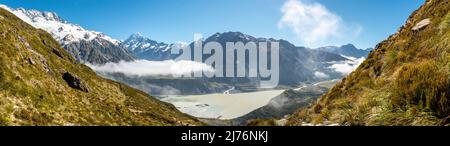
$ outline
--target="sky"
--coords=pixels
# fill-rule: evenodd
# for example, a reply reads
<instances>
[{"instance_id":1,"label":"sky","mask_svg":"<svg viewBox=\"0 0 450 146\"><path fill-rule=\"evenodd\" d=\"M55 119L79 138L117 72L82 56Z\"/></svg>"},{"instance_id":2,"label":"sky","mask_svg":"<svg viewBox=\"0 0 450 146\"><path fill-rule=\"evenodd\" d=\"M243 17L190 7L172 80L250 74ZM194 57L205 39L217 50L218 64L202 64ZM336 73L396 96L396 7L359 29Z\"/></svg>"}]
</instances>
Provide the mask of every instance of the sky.
<instances>
[{"instance_id":1,"label":"sky","mask_svg":"<svg viewBox=\"0 0 450 146\"><path fill-rule=\"evenodd\" d=\"M239 31L253 36L288 40L295 45L313 48L323 46L351 44L363 49L373 47L378 43L397 31L404 23L411 13L422 5L425 0L0 0L0 4L4 4L13 8L22 7L28 9L55 12L61 17L71 23L78 24L86 29L102 32L118 40L124 40L134 33L138 32L154 40L168 43L181 42L191 42L195 34L201 33L206 37L218 32Z\"/></svg>"}]
</instances>

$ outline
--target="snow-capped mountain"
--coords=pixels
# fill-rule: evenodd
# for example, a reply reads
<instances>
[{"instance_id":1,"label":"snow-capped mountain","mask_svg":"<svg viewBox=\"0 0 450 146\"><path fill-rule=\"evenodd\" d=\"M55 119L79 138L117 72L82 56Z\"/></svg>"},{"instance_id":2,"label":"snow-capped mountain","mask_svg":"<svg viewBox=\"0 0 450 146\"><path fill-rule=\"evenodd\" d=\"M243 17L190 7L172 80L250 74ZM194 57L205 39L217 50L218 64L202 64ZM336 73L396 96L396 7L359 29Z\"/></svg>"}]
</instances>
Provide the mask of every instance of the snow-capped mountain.
<instances>
[{"instance_id":1,"label":"snow-capped mountain","mask_svg":"<svg viewBox=\"0 0 450 146\"><path fill-rule=\"evenodd\" d=\"M193 49L193 43L188 44L180 42L171 44L156 41L144 36L139 33L133 34L121 44L130 51L136 56L140 59L144 59L154 61L158 61L171 59L175 59L177 56L175 55L171 55L171 50L174 45L190 45ZM234 42L241 41L245 42L254 41L269 41L269 39L263 38L256 38L252 36L244 34L240 32L226 32L224 33L217 33L205 39L205 43L210 41L225 42ZM276 40L271 39L274 41Z\"/></svg>"},{"instance_id":2,"label":"snow-capped mountain","mask_svg":"<svg viewBox=\"0 0 450 146\"><path fill-rule=\"evenodd\" d=\"M134 33L136 34L133 34L121 44L123 46L133 53L137 58L142 59L154 61L159 61L171 59L173 59L177 56L172 55L171 52L171 48L176 45L188 45L187 43L183 43L179 42L180 43L167 44L163 42L154 41L149 38L144 36L139 33Z\"/></svg>"},{"instance_id":3,"label":"snow-capped mountain","mask_svg":"<svg viewBox=\"0 0 450 146\"><path fill-rule=\"evenodd\" d=\"M36 28L43 29L49 33L73 56L80 62L87 62L95 64L100 64L113 61L114 62L122 60L130 61L134 59L134 56L120 45L120 41L114 39L100 32L87 30L76 24L70 23L61 18L54 12L44 12L36 10L29 10L22 8L18 8L16 9L0 4L0 8L4 9L11 12L27 23Z\"/></svg>"},{"instance_id":4,"label":"snow-capped mountain","mask_svg":"<svg viewBox=\"0 0 450 146\"><path fill-rule=\"evenodd\" d=\"M167 51L167 50L169 47L169 45L162 42L159 42L155 41L143 36L139 33L134 33L136 34L131 35L127 40L123 42L123 45L129 49L129 50L140 53L145 52L150 50L155 51Z\"/></svg>"},{"instance_id":5,"label":"snow-capped mountain","mask_svg":"<svg viewBox=\"0 0 450 146\"><path fill-rule=\"evenodd\" d=\"M117 44L121 43L119 41L111 38L102 33L98 32L85 30L85 29L78 25L69 23L61 18L54 12L43 12L35 10L27 10L23 8L18 8L16 9L10 8L4 5L0 5L0 7L5 9L11 12L17 16L24 21L36 28L39 28L45 30L51 34L56 40L60 41L61 44L68 44L73 42L82 40L89 41L94 39L98 37L99 38L107 40L117 45Z\"/></svg>"}]
</instances>

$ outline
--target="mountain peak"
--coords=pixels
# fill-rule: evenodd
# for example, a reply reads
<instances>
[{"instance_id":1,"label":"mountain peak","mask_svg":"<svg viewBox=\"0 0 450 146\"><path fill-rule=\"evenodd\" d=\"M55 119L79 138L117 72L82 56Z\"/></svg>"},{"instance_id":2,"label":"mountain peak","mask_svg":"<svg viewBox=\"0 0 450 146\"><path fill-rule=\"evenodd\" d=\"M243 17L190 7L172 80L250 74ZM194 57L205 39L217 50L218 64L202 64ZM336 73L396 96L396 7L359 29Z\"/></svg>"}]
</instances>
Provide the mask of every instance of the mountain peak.
<instances>
[{"instance_id":1,"label":"mountain peak","mask_svg":"<svg viewBox=\"0 0 450 146\"><path fill-rule=\"evenodd\" d=\"M136 32L134 33L129 37L132 38L142 38L143 36L140 32Z\"/></svg>"},{"instance_id":2,"label":"mountain peak","mask_svg":"<svg viewBox=\"0 0 450 146\"><path fill-rule=\"evenodd\" d=\"M224 32L220 34L223 35L233 35L242 36L245 35L241 32L235 31L237 32L229 31L228 32Z\"/></svg>"},{"instance_id":3,"label":"mountain peak","mask_svg":"<svg viewBox=\"0 0 450 146\"><path fill-rule=\"evenodd\" d=\"M359 48L355 47L356 46L350 43L349 44L343 45L342 44L341 48L348 48L357 49Z\"/></svg>"},{"instance_id":4,"label":"mountain peak","mask_svg":"<svg viewBox=\"0 0 450 146\"><path fill-rule=\"evenodd\" d=\"M35 28L41 29L49 33L55 39L74 57L81 62L88 62L94 64L100 64L108 62L117 62L121 60L129 61L134 59L134 56L124 48L119 45L121 42L110 37L100 32L87 30L76 24L72 24L59 17L56 13L52 12L40 11L32 9L17 8L16 10L5 5L0 5L1 8L12 13L22 20Z\"/></svg>"},{"instance_id":5,"label":"mountain peak","mask_svg":"<svg viewBox=\"0 0 450 146\"><path fill-rule=\"evenodd\" d=\"M252 36L245 34L241 32L237 32L229 31L230 32L226 32L220 33L218 32L211 36L206 39L206 41L212 41L229 42L243 41L245 42L252 41L256 41L256 38Z\"/></svg>"},{"instance_id":6,"label":"mountain peak","mask_svg":"<svg viewBox=\"0 0 450 146\"><path fill-rule=\"evenodd\" d=\"M41 11L33 9L18 8L14 9L9 7L5 5L0 5L0 7L12 13L18 17L22 20L36 28L42 29L48 32L57 40L62 44L65 45L75 42L82 41L89 41L93 40L98 37L102 39L106 40L116 45L120 42L119 41L111 38L112 37L107 36L100 32L86 30L80 26L76 24L71 24L64 20L60 17L54 12ZM70 37L71 39L66 39Z\"/></svg>"},{"instance_id":7,"label":"mountain peak","mask_svg":"<svg viewBox=\"0 0 450 146\"><path fill-rule=\"evenodd\" d=\"M246 39L251 38L255 38L251 36L243 33L241 32L236 32L228 31L230 32L226 32L222 33L222 35L227 36L233 36L241 38L248 38Z\"/></svg>"},{"instance_id":8,"label":"mountain peak","mask_svg":"<svg viewBox=\"0 0 450 146\"><path fill-rule=\"evenodd\" d=\"M163 51L163 52L167 51L170 47L171 46L167 44L162 42L158 42L150 39L150 38L144 36L140 33L139 32L132 34L130 37L123 42L123 46L124 46L129 50L135 53L136 54L140 54L145 52L150 51L153 53Z\"/></svg>"},{"instance_id":9,"label":"mountain peak","mask_svg":"<svg viewBox=\"0 0 450 146\"><path fill-rule=\"evenodd\" d=\"M0 3L0 8L2 8L10 12L15 11L19 12L24 15L18 17L23 17L23 16L31 18L34 21L38 21L34 19L44 19L48 21L55 21L63 23L65 23L67 22L60 17L54 12L43 11L39 11L34 9L30 9L28 10L22 7L14 9L15 8L11 8L5 5L1 5ZM17 13L13 13L16 14L17 16Z\"/></svg>"}]
</instances>

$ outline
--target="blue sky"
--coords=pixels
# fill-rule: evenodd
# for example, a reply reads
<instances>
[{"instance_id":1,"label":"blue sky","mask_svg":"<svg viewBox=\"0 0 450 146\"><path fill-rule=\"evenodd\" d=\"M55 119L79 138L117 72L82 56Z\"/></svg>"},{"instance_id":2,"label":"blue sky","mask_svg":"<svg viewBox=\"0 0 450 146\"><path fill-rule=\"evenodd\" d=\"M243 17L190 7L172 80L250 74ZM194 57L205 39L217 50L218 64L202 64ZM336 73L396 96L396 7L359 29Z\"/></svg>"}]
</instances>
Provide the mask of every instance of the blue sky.
<instances>
[{"instance_id":1,"label":"blue sky","mask_svg":"<svg viewBox=\"0 0 450 146\"><path fill-rule=\"evenodd\" d=\"M14 8L21 7L46 11L56 12L64 19L72 23L78 24L89 30L102 32L114 38L123 40L133 33L138 32L155 40L170 43L181 41L186 42L191 42L195 33L202 33L206 37L217 32L238 31L257 37L268 37L287 40L297 45L302 46L314 47L332 45L340 45L352 43L361 48L372 47L395 32L406 20L409 15L422 4L424 0L310 0L0 0L1 3ZM306 14L303 18L299 14Z\"/></svg>"}]
</instances>

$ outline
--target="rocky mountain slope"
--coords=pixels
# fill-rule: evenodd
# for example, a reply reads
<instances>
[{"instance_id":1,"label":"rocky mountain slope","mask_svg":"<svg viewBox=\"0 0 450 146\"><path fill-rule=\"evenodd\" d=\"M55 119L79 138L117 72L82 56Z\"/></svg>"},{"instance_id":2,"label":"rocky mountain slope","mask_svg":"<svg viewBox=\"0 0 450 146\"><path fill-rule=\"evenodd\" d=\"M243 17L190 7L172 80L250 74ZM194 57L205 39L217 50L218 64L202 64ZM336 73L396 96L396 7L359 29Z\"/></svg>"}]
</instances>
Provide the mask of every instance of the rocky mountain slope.
<instances>
[{"instance_id":1,"label":"rocky mountain slope","mask_svg":"<svg viewBox=\"0 0 450 146\"><path fill-rule=\"evenodd\" d=\"M288 121L288 125L301 125L305 123L311 123L318 124L326 122L337 123L341 125L445 125L449 123L450 119L450 26L450 2L446 0L427 0L425 4L412 14L404 26L400 28L398 32L379 44L359 68L332 89L312 106L301 110L291 116Z\"/></svg>"},{"instance_id":2,"label":"rocky mountain slope","mask_svg":"<svg viewBox=\"0 0 450 146\"><path fill-rule=\"evenodd\" d=\"M352 44L348 44L339 47L335 46L331 46L325 47L317 48L317 50L324 51L336 54L343 55L349 57L359 58L363 57L367 57L367 56L370 52L373 49L371 48L365 49L365 50L357 48Z\"/></svg>"},{"instance_id":3,"label":"rocky mountain slope","mask_svg":"<svg viewBox=\"0 0 450 146\"><path fill-rule=\"evenodd\" d=\"M120 83L98 77L95 72L88 67L79 63L65 51L51 35L26 23L8 11L0 8L0 105L0 125L197 125L201 124L189 116L181 113L173 106L159 101L139 91Z\"/></svg>"},{"instance_id":4,"label":"rocky mountain slope","mask_svg":"<svg viewBox=\"0 0 450 146\"><path fill-rule=\"evenodd\" d=\"M68 52L78 61L83 63L100 64L111 62L119 62L120 60L131 61L135 59L134 55L126 49L120 45L122 43L102 33L93 31L86 30L80 26L66 21L59 17L56 13L50 12L43 12L35 10L28 10L21 8L13 9L1 4L0 7L11 12L24 21L36 28L43 29L52 35L63 47Z\"/></svg>"}]
</instances>

